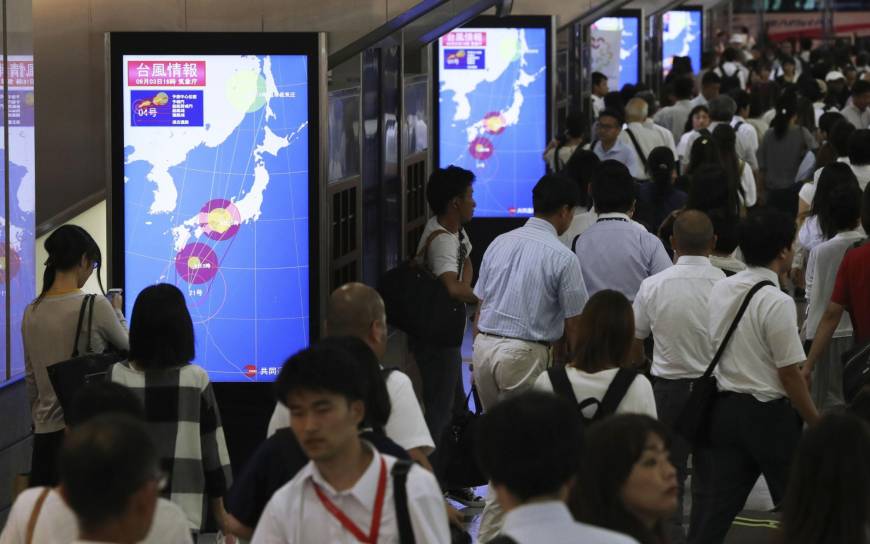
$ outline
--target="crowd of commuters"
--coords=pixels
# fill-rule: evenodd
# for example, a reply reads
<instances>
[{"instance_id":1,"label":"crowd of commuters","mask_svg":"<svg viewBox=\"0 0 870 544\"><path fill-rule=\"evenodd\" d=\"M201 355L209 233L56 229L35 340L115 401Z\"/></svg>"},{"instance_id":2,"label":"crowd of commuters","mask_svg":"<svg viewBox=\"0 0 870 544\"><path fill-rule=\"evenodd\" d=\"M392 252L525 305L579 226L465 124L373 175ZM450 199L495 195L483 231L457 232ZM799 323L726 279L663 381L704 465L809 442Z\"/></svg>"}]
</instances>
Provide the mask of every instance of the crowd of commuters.
<instances>
[{"instance_id":1,"label":"crowd of commuters","mask_svg":"<svg viewBox=\"0 0 870 544\"><path fill-rule=\"evenodd\" d=\"M13 504L0 544L95 542L190 543L211 530L257 544L336 542L461 543L463 518L446 498L483 508L478 538L482 543L711 544L722 543L761 475L782 519L776 543L869 542L870 505L870 388L846 399L841 358L853 345L870 340L870 245L863 243L870 221L870 85L866 57L841 45L796 53L788 40L775 47L750 47L744 38L707 55L697 74L687 59L677 59L660 98L636 86L612 93L605 75L592 74L590 108L567 116L565 134L543 150L548 170L532 189L533 217L488 244L475 274L468 231L475 210L473 173L454 166L432 172L425 192L432 214L417 244L413 265L427 269L446 297L470 310L473 382L481 406L470 459L490 482L484 499L447 470L456 451L453 417L466 408L461 348L414 335L408 339L409 366L418 370L420 397L407 373L382 366L388 343L387 309L377 290L359 283L344 284L328 296L324 339L286 359L275 384L277 402L266 437L234 479L217 402L206 371L196 365L193 324L182 293L168 283L150 286L137 295L127 328L120 297L94 299L92 327L76 329L77 318L88 299L81 288L103 261L95 240L80 227L62 226L48 237L43 291L25 312L23 327L27 388L35 434L30 485ZM79 342L120 354L103 381L81 387L65 414L47 369L66 360ZM700 438L679 427L697 384L713 361L716 392ZM799 319L797 301L806 302L805 319ZM691 509L685 505L691 468Z\"/></svg>"}]
</instances>

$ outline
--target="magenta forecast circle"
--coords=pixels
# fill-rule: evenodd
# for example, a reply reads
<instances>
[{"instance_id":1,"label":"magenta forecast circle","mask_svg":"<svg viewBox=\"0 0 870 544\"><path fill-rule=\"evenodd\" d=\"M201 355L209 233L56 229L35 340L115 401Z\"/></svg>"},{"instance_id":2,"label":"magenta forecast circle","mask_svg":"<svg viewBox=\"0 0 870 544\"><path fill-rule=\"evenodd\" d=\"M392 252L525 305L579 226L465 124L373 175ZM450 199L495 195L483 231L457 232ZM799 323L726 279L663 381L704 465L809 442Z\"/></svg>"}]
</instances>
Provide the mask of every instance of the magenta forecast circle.
<instances>
[{"instance_id":1,"label":"magenta forecast circle","mask_svg":"<svg viewBox=\"0 0 870 544\"><path fill-rule=\"evenodd\" d=\"M217 256L213 250L207 245L200 243L192 243L183 248L177 255L175 262L177 272L185 281L191 284L200 284L205 283L213 279L217 273L219 265Z\"/></svg>"},{"instance_id":2,"label":"magenta forecast circle","mask_svg":"<svg viewBox=\"0 0 870 544\"><path fill-rule=\"evenodd\" d=\"M485 160L491 157L494 151L493 143L487 137L478 137L473 139L469 145L469 152L476 160Z\"/></svg>"},{"instance_id":3,"label":"magenta forecast circle","mask_svg":"<svg viewBox=\"0 0 870 544\"><path fill-rule=\"evenodd\" d=\"M240 213L238 209L231 201L224 199L213 199L205 204L201 209L198 218L199 224L205 235L214 240L219 241L229 239L238 232L241 221Z\"/></svg>"}]
</instances>

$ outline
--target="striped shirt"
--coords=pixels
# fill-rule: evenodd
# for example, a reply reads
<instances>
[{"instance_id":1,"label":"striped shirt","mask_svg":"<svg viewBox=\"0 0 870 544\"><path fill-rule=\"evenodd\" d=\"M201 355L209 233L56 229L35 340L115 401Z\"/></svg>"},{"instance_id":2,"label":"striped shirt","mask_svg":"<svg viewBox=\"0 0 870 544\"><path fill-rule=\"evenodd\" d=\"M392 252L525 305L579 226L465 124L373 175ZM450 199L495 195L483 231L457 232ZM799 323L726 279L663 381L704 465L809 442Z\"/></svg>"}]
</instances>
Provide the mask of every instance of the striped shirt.
<instances>
[{"instance_id":1,"label":"striped shirt","mask_svg":"<svg viewBox=\"0 0 870 544\"><path fill-rule=\"evenodd\" d=\"M224 496L232 481L230 461L214 391L205 370L193 364L144 372L133 368L128 361L112 365L109 371L110 380L126 386L142 400L149 429L158 447L161 458L161 466L170 479L163 495L184 510L192 529L198 531L204 528L208 504L207 497L216 498Z\"/></svg>"},{"instance_id":2,"label":"striped shirt","mask_svg":"<svg viewBox=\"0 0 870 544\"><path fill-rule=\"evenodd\" d=\"M562 337L564 330L564 320L580 314L588 298L580 266L572 252L559 241L556 229L547 220L532 217L522 226L499 236L490 244L484 255L474 293L482 301L478 326L481 332L528 340L543 341L555 341Z\"/></svg>"}]
</instances>

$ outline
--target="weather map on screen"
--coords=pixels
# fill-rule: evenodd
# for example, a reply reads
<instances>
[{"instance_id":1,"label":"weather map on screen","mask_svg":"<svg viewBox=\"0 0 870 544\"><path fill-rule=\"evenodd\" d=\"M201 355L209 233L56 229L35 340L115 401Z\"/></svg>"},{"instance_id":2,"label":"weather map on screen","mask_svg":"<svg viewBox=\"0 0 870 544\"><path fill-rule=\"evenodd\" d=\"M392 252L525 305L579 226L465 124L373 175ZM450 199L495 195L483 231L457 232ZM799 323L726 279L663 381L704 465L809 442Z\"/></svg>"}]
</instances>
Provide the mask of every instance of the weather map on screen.
<instances>
[{"instance_id":1,"label":"weather map on screen","mask_svg":"<svg viewBox=\"0 0 870 544\"><path fill-rule=\"evenodd\" d=\"M618 90L627 84L637 84L639 75L639 46L640 42L639 27L639 18L635 16L616 16L601 18L591 25L591 61L592 71L596 71L608 76L610 90Z\"/></svg>"},{"instance_id":2,"label":"weather map on screen","mask_svg":"<svg viewBox=\"0 0 870 544\"><path fill-rule=\"evenodd\" d=\"M308 57L304 55L123 55L125 284L128 313L137 294L148 285L161 282L174 284L183 292L194 323L197 363L205 368L213 381L273 381L287 356L309 344L309 202Z\"/></svg>"},{"instance_id":3,"label":"weather map on screen","mask_svg":"<svg viewBox=\"0 0 870 544\"><path fill-rule=\"evenodd\" d=\"M476 217L530 216L533 212L531 190L546 170L541 155L547 143L547 31L543 28L462 28L442 36L439 41L438 56L439 91L439 163L441 167L455 165L472 171L476 177L475 191Z\"/></svg>"},{"instance_id":4,"label":"weather map on screen","mask_svg":"<svg viewBox=\"0 0 870 544\"><path fill-rule=\"evenodd\" d=\"M674 56L690 57L693 71L697 73L700 69L700 61L702 45L701 39L702 37L701 10L676 10L664 13L662 21L663 27L662 41L663 61L663 75L667 75L672 68Z\"/></svg>"}]
</instances>

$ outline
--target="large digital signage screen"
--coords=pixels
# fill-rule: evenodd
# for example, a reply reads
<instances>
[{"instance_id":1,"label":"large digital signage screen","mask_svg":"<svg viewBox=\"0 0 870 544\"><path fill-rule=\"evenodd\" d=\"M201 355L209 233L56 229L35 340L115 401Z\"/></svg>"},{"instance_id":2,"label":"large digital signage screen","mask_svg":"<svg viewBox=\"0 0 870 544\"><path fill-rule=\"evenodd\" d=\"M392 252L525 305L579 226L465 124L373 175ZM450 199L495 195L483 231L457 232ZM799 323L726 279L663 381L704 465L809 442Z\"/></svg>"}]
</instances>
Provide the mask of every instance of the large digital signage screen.
<instances>
[{"instance_id":1,"label":"large digital signage screen","mask_svg":"<svg viewBox=\"0 0 870 544\"><path fill-rule=\"evenodd\" d=\"M316 230L316 162L318 79L317 34L243 39L236 35L112 35L113 175L112 211L115 222L113 278L124 286L127 310L144 287L157 283L175 284L183 293L194 324L196 355L194 362L205 368L213 381L272 381L287 357L310 343L312 330L313 270L312 230Z\"/></svg>"},{"instance_id":2,"label":"large digital signage screen","mask_svg":"<svg viewBox=\"0 0 870 544\"><path fill-rule=\"evenodd\" d=\"M550 109L550 31L551 17L516 17L497 18L481 17L440 37L437 43L436 67L436 132L437 164L441 167L456 165L471 171L476 175L475 194L477 217L532 216L532 188L545 172L546 165L541 157L548 141Z\"/></svg>"},{"instance_id":3,"label":"large digital signage screen","mask_svg":"<svg viewBox=\"0 0 870 544\"><path fill-rule=\"evenodd\" d=\"M685 8L666 12L662 16L662 34L663 76L667 76L672 68L674 56L689 57L693 72L697 73L700 69L702 46L702 12L700 8Z\"/></svg>"},{"instance_id":4,"label":"large digital signage screen","mask_svg":"<svg viewBox=\"0 0 870 544\"><path fill-rule=\"evenodd\" d=\"M610 91L620 90L626 84L636 85L639 81L640 75L640 14L630 11L618 12L613 15L599 19L590 26L591 66L593 72L600 72L608 77Z\"/></svg>"}]
</instances>

